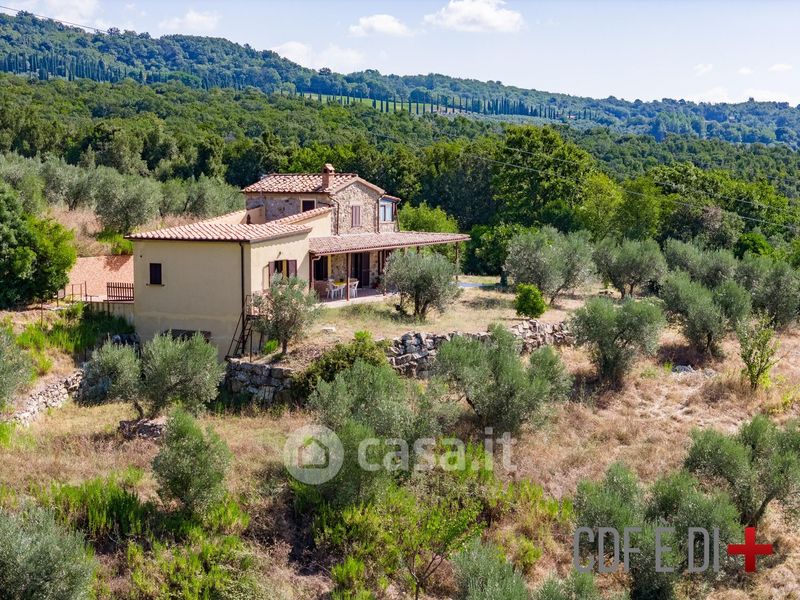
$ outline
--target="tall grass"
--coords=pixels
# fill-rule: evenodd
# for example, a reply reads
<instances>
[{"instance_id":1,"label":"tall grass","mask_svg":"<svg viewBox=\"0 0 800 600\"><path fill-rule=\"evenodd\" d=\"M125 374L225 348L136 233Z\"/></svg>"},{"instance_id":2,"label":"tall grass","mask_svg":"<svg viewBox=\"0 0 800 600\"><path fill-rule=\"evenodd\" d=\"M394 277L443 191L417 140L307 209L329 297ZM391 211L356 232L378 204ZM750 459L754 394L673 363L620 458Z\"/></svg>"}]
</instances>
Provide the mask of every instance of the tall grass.
<instances>
[{"instance_id":1,"label":"tall grass","mask_svg":"<svg viewBox=\"0 0 800 600\"><path fill-rule=\"evenodd\" d=\"M82 303L77 303L64 310L59 319L49 326L41 322L29 324L17 338L17 344L21 347L40 354L50 348L71 354L79 354L93 349L110 335L133 333L134 329L125 319L100 312L86 310Z\"/></svg>"}]
</instances>

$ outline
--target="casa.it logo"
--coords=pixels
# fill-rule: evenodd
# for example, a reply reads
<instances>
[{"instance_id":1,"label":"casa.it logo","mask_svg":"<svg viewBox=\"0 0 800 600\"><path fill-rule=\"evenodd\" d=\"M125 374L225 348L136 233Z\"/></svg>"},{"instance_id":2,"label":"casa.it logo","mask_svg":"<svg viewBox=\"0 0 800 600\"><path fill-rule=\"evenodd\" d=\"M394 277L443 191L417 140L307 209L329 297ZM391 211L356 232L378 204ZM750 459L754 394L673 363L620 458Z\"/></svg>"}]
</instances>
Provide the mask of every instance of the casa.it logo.
<instances>
[{"instance_id":1,"label":"casa.it logo","mask_svg":"<svg viewBox=\"0 0 800 600\"><path fill-rule=\"evenodd\" d=\"M578 572L589 573L596 569L601 573L616 573L621 564L624 572L629 572L630 556L641 553L640 549L632 544L632 536L642 533L642 527L625 528L621 534L616 528L600 527L596 529L582 526L576 530L573 539L573 566ZM687 573L702 573L710 570L720 572L720 551L721 547L719 530L715 528L711 533L703 528L689 527L688 532L688 541ZM749 573L757 571L757 557L773 554L773 544L760 544L756 542L756 528L748 527L744 531L744 544L727 544L727 553L729 557L744 556L744 572ZM675 528L667 527L658 527L654 529L655 537L655 559L654 570L658 573L670 573L676 570L664 561L673 548L665 543L675 532ZM596 544L597 555L588 557L588 563L581 560L581 549L587 541L591 545Z\"/></svg>"}]
</instances>

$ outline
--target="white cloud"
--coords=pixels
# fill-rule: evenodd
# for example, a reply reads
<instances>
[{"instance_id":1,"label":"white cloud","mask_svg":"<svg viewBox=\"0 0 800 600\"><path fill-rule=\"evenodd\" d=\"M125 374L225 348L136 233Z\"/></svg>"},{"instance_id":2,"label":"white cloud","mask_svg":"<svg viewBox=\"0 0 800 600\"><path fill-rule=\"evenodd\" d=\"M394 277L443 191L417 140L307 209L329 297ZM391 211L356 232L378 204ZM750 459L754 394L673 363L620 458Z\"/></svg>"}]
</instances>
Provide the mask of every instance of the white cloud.
<instances>
[{"instance_id":1,"label":"white cloud","mask_svg":"<svg viewBox=\"0 0 800 600\"><path fill-rule=\"evenodd\" d=\"M381 35L402 37L411 35L410 31L406 25L395 17L387 14L377 14L369 16L360 17L358 23L349 27L350 35L361 37L371 35Z\"/></svg>"},{"instance_id":2,"label":"white cloud","mask_svg":"<svg viewBox=\"0 0 800 600\"><path fill-rule=\"evenodd\" d=\"M335 44L331 44L321 51L315 51L311 45L296 41L290 41L269 49L292 61L304 66L316 69L326 67L338 72L351 72L356 70L364 64L365 58L362 53L354 49L341 47Z\"/></svg>"},{"instance_id":3,"label":"white cloud","mask_svg":"<svg viewBox=\"0 0 800 600\"><path fill-rule=\"evenodd\" d=\"M788 94L771 90L749 88L744 91L743 99L752 98L757 101L764 101L785 102L792 103L792 98Z\"/></svg>"},{"instance_id":4,"label":"white cloud","mask_svg":"<svg viewBox=\"0 0 800 600\"><path fill-rule=\"evenodd\" d=\"M90 21L95 18L100 7L98 0L44 0L41 6L42 11L48 16L58 20L70 21L79 24L89 24Z\"/></svg>"},{"instance_id":5,"label":"white cloud","mask_svg":"<svg viewBox=\"0 0 800 600\"><path fill-rule=\"evenodd\" d=\"M503 7L505 4L504 0L449 0L447 5L434 14L429 14L424 17L424 22L433 25L457 31L468 32L500 32L507 33L520 31L526 23L521 13Z\"/></svg>"},{"instance_id":6,"label":"white cloud","mask_svg":"<svg viewBox=\"0 0 800 600\"><path fill-rule=\"evenodd\" d=\"M790 70L794 67L792 65L785 63L776 63L769 67L768 71L773 72L785 72Z\"/></svg>"},{"instance_id":7,"label":"white cloud","mask_svg":"<svg viewBox=\"0 0 800 600\"><path fill-rule=\"evenodd\" d=\"M745 66L739 68L737 72L741 75L746 76L753 74L754 70L749 67Z\"/></svg>"},{"instance_id":8,"label":"white cloud","mask_svg":"<svg viewBox=\"0 0 800 600\"><path fill-rule=\"evenodd\" d=\"M713 70L714 65L710 63L701 63L694 66L693 68L696 77L701 77L707 74Z\"/></svg>"},{"instance_id":9,"label":"white cloud","mask_svg":"<svg viewBox=\"0 0 800 600\"><path fill-rule=\"evenodd\" d=\"M688 96L687 100L697 102L720 103L735 103L744 102L751 98L757 101L768 101L793 103L797 100L793 98L788 94L772 90L759 89L755 88L746 88L740 93L732 94L725 86L717 86L702 92Z\"/></svg>"},{"instance_id":10,"label":"white cloud","mask_svg":"<svg viewBox=\"0 0 800 600\"><path fill-rule=\"evenodd\" d=\"M197 11L191 8L183 17L174 17L159 22L158 28L165 33L204 34L212 33L217 28L220 18L219 13L213 12Z\"/></svg>"},{"instance_id":11,"label":"white cloud","mask_svg":"<svg viewBox=\"0 0 800 600\"><path fill-rule=\"evenodd\" d=\"M687 100L698 102L718 103L723 102L729 103L734 101L731 96L727 88L722 86L717 86L705 91L687 96Z\"/></svg>"}]
</instances>

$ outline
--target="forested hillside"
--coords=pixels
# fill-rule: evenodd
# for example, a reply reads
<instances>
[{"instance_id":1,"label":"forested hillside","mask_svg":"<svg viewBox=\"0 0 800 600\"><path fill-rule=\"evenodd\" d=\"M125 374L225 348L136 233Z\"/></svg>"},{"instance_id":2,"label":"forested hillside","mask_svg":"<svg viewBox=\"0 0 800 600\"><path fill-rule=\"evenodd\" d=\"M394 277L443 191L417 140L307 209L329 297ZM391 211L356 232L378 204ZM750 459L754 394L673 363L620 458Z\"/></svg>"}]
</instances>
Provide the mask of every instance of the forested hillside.
<instances>
[{"instance_id":1,"label":"forested hillside","mask_svg":"<svg viewBox=\"0 0 800 600\"><path fill-rule=\"evenodd\" d=\"M259 51L218 38L175 35L152 39L149 34L115 30L93 34L21 12L16 18L0 14L0 70L44 80L56 78L117 82L128 77L143 84L176 80L195 88L227 87L240 90L251 86L267 93L301 94L321 101L332 95L346 103L367 98L381 111L390 112L403 108L415 114L419 112L462 113L474 116L497 115L539 123L565 123L583 128L601 125L618 132L652 135L659 142L671 133L743 143L785 144L796 149L800 143L800 110L785 103L749 102L738 104L702 104L668 99L653 102L627 101L614 98L592 99L506 86L498 82L483 82L433 74L413 76L384 75L372 70L343 75L324 69L317 71L301 67L269 51Z\"/></svg>"}]
</instances>

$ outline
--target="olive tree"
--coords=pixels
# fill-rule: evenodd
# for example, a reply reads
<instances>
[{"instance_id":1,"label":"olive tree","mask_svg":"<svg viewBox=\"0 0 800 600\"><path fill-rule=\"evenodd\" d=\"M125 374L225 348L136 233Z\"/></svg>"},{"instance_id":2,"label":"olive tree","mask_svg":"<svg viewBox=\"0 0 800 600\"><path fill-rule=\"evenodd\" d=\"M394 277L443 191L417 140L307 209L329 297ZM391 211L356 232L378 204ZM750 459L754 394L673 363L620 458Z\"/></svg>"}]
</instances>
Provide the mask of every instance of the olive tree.
<instances>
[{"instance_id":1,"label":"olive tree","mask_svg":"<svg viewBox=\"0 0 800 600\"><path fill-rule=\"evenodd\" d=\"M504 269L516 284L533 284L553 302L562 293L576 288L586 283L593 273L591 260L592 248L588 233L584 231L562 234L552 227L547 226L538 231L521 233L510 241Z\"/></svg>"},{"instance_id":2,"label":"olive tree","mask_svg":"<svg viewBox=\"0 0 800 600\"><path fill-rule=\"evenodd\" d=\"M272 280L268 294L253 295L253 306L256 313L255 329L263 333L270 339L277 339L281 346L281 352L286 355L289 343L302 337L319 314L317 305L318 299L315 290L308 290L308 283L297 277L288 277L279 276Z\"/></svg>"},{"instance_id":3,"label":"olive tree","mask_svg":"<svg viewBox=\"0 0 800 600\"><path fill-rule=\"evenodd\" d=\"M179 404L192 413L202 412L206 405L216 397L220 381L224 372L224 365L218 362L216 348L207 342L199 333L187 338L175 338L170 333L156 336L143 346L141 359L142 371L142 398L132 400L141 418L146 414L151 417L156 416L172 404Z\"/></svg>"},{"instance_id":4,"label":"olive tree","mask_svg":"<svg viewBox=\"0 0 800 600\"><path fill-rule=\"evenodd\" d=\"M564 399L571 388L571 380L558 355L551 347L540 348L532 354L527 369L520 359L516 340L511 332L499 325L492 325L490 329L490 338L486 341L460 336L442 344L437 353L436 372L450 383L453 389L460 393L475 412L483 426L491 426L498 430L515 432L525 423L533 419L546 401Z\"/></svg>"},{"instance_id":5,"label":"olive tree","mask_svg":"<svg viewBox=\"0 0 800 600\"><path fill-rule=\"evenodd\" d=\"M460 292L456 281L457 267L445 257L440 254L420 252L394 252L387 262L384 278L384 284L387 289L394 290L400 294L401 306L412 305L414 316L424 320L431 309L442 311L459 296Z\"/></svg>"},{"instance_id":6,"label":"olive tree","mask_svg":"<svg viewBox=\"0 0 800 600\"><path fill-rule=\"evenodd\" d=\"M165 501L176 500L191 514L202 516L215 504L223 499L226 492L224 481L231 459L231 454L226 444L210 427L204 432L190 414L177 407L170 416L166 428L163 444L152 465L158 487L159 496Z\"/></svg>"},{"instance_id":7,"label":"olive tree","mask_svg":"<svg viewBox=\"0 0 800 600\"><path fill-rule=\"evenodd\" d=\"M736 275L737 279L742 286L751 293L753 310L766 313L770 317L771 325L778 328L785 327L797 319L800 308L800 274L787 263L767 256L759 256L748 253L739 264Z\"/></svg>"},{"instance_id":8,"label":"olive tree","mask_svg":"<svg viewBox=\"0 0 800 600\"><path fill-rule=\"evenodd\" d=\"M593 259L600 275L609 282L620 292L622 297L633 296L635 290L651 282L658 282L665 273L667 269L665 260L656 242L650 239L641 241L627 240L619 244L612 239L608 238L596 247L593 254Z\"/></svg>"},{"instance_id":9,"label":"olive tree","mask_svg":"<svg viewBox=\"0 0 800 600\"><path fill-rule=\"evenodd\" d=\"M92 597L92 582L97 563L85 549L83 537L78 533L67 530L59 524L52 512L41 508L28 507L16 514L0 510L0 597L14 599L61 600L85 600Z\"/></svg>"},{"instance_id":10,"label":"olive tree","mask_svg":"<svg viewBox=\"0 0 800 600\"><path fill-rule=\"evenodd\" d=\"M685 468L711 484L722 486L729 495L738 510L741 523L750 526L757 526L771 503L777 500L796 519L800 514L800 429L797 422L790 422L782 429L766 417L759 415L743 425L736 434L728 435L710 429L693 433L693 442L685 462Z\"/></svg>"},{"instance_id":11,"label":"olive tree","mask_svg":"<svg viewBox=\"0 0 800 600\"><path fill-rule=\"evenodd\" d=\"M571 321L571 326L577 345L589 347L592 361L597 368L600 378L616 384L621 383L623 377L631 368L637 353L653 354L657 349L660 332L666 323L661 309L653 302L628 300L617 306L609 299L600 297L588 300L585 305L576 311Z\"/></svg>"},{"instance_id":12,"label":"olive tree","mask_svg":"<svg viewBox=\"0 0 800 600\"><path fill-rule=\"evenodd\" d=\"M84 370L84 376L81 388L81 401L91 404L102 403L106 401L136 402L141 392L141 367L140 362L133 347L129 346L118 345L108 342L98 349L94 351Z\"/></svg>"}]
</instances>

